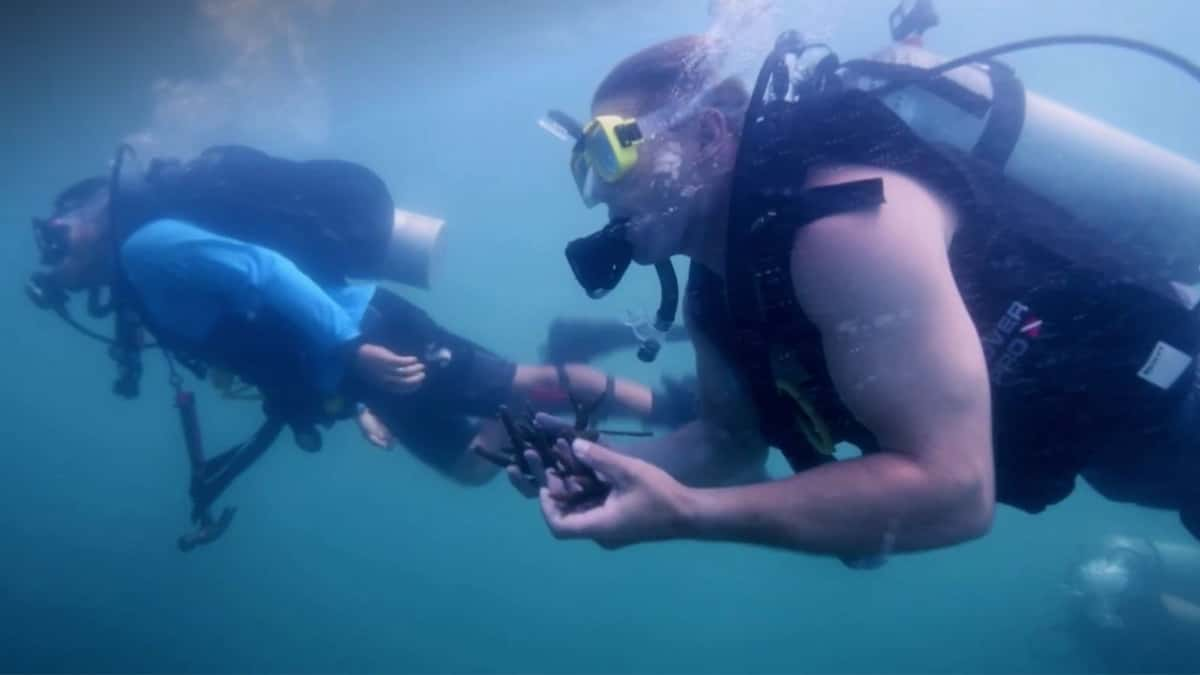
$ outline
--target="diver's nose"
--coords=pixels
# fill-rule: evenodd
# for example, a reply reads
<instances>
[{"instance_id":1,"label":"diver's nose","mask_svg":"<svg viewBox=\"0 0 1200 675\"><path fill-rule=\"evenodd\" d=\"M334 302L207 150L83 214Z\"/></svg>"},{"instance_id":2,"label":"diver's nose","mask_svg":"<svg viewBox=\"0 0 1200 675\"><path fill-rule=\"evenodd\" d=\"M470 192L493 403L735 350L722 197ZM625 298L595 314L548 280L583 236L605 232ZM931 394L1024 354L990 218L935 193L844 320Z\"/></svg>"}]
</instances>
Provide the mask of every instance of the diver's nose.
<instances>
[{"instance_id":1,"label":"diver's nose","mask_svg":"<svg viewBox=\"0 0 1200 675\"><path fill-rule=\"evenodd\" d=\"M34 224L43 227L60 229L70 227L71 221L69 212L62 214L58 214L43 218L39 217L33 219Z\"/></svg>"},{"instance_id":2,"label":"diver's nose","mask_svg":"<svg viewBox=\"0 0 1200 675\"><path fill-rule=\"evenodd\" d=\"M35 219L34 223L36 228L41 230L46 233L61 236L66 234L70 231L72 224L70 220L63 216L55 216L55 217L40 219Z\"/></svg>"}]
</instances>

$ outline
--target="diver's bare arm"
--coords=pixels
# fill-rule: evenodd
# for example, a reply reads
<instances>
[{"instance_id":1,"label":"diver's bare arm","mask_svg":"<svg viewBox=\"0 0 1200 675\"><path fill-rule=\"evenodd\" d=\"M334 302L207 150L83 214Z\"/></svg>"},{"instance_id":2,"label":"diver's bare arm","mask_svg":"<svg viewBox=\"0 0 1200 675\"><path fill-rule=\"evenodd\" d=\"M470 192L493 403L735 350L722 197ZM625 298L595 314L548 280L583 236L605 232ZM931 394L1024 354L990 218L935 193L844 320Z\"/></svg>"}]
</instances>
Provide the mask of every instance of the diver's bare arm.
<instances>
[{"instance_id":1,"label":"diver's bare arm","mask_svg":"<svg viewBox=\"0 0 1200 675\"><path fill-rule=\"evenodd\" d=\"M740 484L765 480L766 446L757 432L755 415L747 397L744 385L719 357L715 348L696 326L690 329L696 353L697 372L700 388L700 419L689 424L668 435L647 440L612 446L618 451L644 460L661 468L680 482L695 487Z\"/></svg>"},{"instance_id":2,"label":"diver's bare arm","mask_svg":"<svg viewBox=\"0 0 1200 675\"><path fill-rule=\"evenodd\" d=\"M665 436L608 446L617 452L641 459L660 468L685 486L700 487L741 484L765 480L766 447L739 445L731 441L727 432L704 420L696 420Z\"/></svg>"},{"instance_id":3,"label":"diver's bare arm","mask_svg":"<svg viewBox=\"0 0 1200 675\"><path fill-rule=\"evenodd\" d=\"M636 382L622 378L614 378L611 403L613 412L620 416L630 416L640 419L649 418L653 408L653 392L647 387ZM564 364L563 368L571 391L579 400L587 402L605 394L608 387L608 375L593 367L582 364ZM559 388L559 373L556 366L547 364L521 364L517 368L513 384L515 392L528 397L538 390L555 390ZM553 412L559 413L570 411L565 398L559 408L549 408ZM539 406L546 407L547 401L537 400Z\"/></svg>"},{"instance_id":4,"label":"diver's bare arm","mask_svg":"<svg viewBox=\"0 0 1200 675\"><path fill-rule=\"evenodd\" d=\"M807 226L797 237L792 268L799 302L821 331L829 371L845 404L875 435L883 451L863 458L833 463L781 481L745 487L687 491L683 524L685 536L743 541L811 552L853 556L945 546L982 535L990 526L994 503L989 387L986 367L978 337L951 275L946 250L951 216L918 186L903 178L887 177L888 202L878 212L833 216Z\"/></svg>"}]
</instances>

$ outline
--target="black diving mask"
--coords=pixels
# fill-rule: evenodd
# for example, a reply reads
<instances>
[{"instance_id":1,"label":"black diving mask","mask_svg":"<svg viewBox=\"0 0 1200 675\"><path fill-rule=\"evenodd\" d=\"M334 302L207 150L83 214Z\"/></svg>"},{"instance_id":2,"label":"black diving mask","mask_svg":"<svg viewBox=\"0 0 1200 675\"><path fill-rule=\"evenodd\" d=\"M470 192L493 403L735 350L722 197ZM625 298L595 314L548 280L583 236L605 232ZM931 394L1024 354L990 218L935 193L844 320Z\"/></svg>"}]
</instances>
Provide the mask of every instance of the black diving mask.
<instances>
[{"instance_id":1,"label":"black diving mask","mask_svg":"<svg viewBox=\"0 0 1200 675\"><path fill-rule=\"evenodd\" d=\"M46 268L52 268L62 263L70 253L69 228L55 224L52 218L34 217L32 221L34 240L39 253L39 263ZM25 291L30 300L41 309L51 309L63 306L67 299L67 294L59 285L54 282L48 269L43 269L34 273L25 284Z\"/></svg>"},{"instance_id":2,"label":"black diving mask","mask_svg":"<svg viewBox=\"0 0 1200 675\"><path fill-rule=\"evenodd\" d=\"M40 309L47 309L64 312L70 296L68 292L54 277L55 268L61 265L70 253L70 231L67 226L55 224L56 216L49 218L34 217L32 223L35 243L38 249L41 268L34 272L25 283L25 291L28 298ZM94 318L108 315L110 307L102 301L100 289L95 287L88 289L88 311Z\"/></svg>"},{"instance_id":3,"label":"black diving mask","mask_svg":"<svg viewBox=\"0 0 1200 675\"><path fill-rule=\"evenodd\" d=\"M69 230L66 226L55 225L52 219L34 217L32 223L35 243L38 249L41 264L52 267L62 263L70 251Z\"/></svg>"}]
</instances>

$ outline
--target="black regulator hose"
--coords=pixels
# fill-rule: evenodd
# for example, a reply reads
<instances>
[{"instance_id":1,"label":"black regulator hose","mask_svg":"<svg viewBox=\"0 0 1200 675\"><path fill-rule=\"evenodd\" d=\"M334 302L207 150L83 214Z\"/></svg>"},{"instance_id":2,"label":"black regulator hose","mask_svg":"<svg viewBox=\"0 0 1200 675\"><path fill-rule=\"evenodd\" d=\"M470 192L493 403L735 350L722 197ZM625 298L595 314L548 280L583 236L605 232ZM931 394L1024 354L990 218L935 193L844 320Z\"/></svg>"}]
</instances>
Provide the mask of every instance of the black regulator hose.
<instances>
[{"instance_id":1,"label":"black regulator hose","mask_svg":"<svg viewBox=\"0 0 1200 675\"><path fill-rule=\"evenodd\" d=\"M660 333L665 335L670 329L676 318L679 298L679 287L677 275L674 268L669 259L655 264L655 269L660 283L661 291L660 305L656 313L654 328ZM645 338L642 342L637 353L639 360L648 363L655 360L662 346L660 341L654 338Z\"/></svg>"},{"instance_id":2,"label":"black regulator hose","mask_svg":"<svg viewBox=\"0 0 1200 675\"><path fill-rule=\"evenodd\" d=\"M920 79L931 79L955 69L975 62L987 60L1000 55L1047 46L1072 45L1093 45L1112 46L1140 52L1159 59L1184 71L1194 79L1200 82L1200 66L1173 51L1142 41L1115 36L1090 34L1066 34L1040 37L1007 43L962 56L921 72ZM872 91L875 95L884 96L894 92L912 83L909 79L894 82ZM850 66L855 62L847 62L846 66Z\"/></svg>"}]
</instances>

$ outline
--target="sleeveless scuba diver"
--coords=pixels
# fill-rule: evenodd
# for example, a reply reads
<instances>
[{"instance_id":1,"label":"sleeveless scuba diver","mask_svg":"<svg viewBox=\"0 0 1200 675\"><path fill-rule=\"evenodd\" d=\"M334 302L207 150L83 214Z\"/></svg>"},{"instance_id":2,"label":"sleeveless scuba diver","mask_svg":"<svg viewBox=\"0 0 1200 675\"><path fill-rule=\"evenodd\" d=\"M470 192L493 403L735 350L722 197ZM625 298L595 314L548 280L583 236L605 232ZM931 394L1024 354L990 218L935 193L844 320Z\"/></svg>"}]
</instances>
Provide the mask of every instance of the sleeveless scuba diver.
<instances>
[{"instance_id":1,"label":"sleeveless scuba diver","mask_svg":"<svg viewBox=\"0 0 1200 675\"><path fill-rule=\"evenodd\" d=\"M849 441L867 452L878 451L873 437L842 404L825 365L819 332L797 306L789 264L797 229L829 215L874 208L886 201L881 178L804 190L808 171L820 165L857 164L901 172L921 182L953 208L960 222L947 251L953 276L979 335L990 377L998 500L1034 513L1068 496L1080 471L1106 498L1180 510L1181 523L1200 539L1200 386L1196 386L1197 328L1194 310L1200 302L1200 164L1024 88L1014 71L995 57L1034 48L1086 44L1122 48L1156 58L1200 82L1200 65L1157 45L1118 36L1075 34L1041 36L989 47L948 61L922 48L922 35L939 21L928 3L903 4L888 17L894 44L870 57L842 63L828 45L806 41L797 31L782 32L759 72L748 106L733 174L723 275L692 263L687 294L688 324L706 334L749 387L765 440L783 450L797 472L833 459L835 444ZM636 138L620 138L593 119L591 132L560 111L550 111L541 126L574 143L571 168L586 206L600 202L589 189L598 161L611 171L636 160ZM572 241L566 253L578 280L591 297L600 297L618 282L631 257L623 231L629 218L616 218L593 235ZM644 138L638 119L627 119L618 126Z\"/></svg>"},{"instance_id":2,"label":"sleeveless scuba diver","mask_svg":"<svg viewBox=\"0 0 1200 675\"><path fill-rule=\"evenodd\" d=\"M1162 426L1162 416L1193 387L1194 356L1200 349L1195 317L1172 284L1200 282L1200 260L1162 254L1133 241L1119 247L1095 235L1095 228L1003 175L995 165L957 150L926 143L878 99L859 90L847 89L792 101L766 101L748 113L733 181L725 281L696 263L691 266L687 293L688 317L747 380L766 441L782 450L797 472L832 459L833 444L849 441L868 453L878 451L872 436L840 401L825 364L819 332L797 306L790 271L790 255L797 229L828 215L877 207L887 199L880 179L802 190L808 170L824 164L861 164L897 171L919 180L952 206L961 224L948 250L953 275L980 337L988 367L991 388L998 501L1034 513L1066 497L1106 433Z\"/></svg>"}]
</instances>

